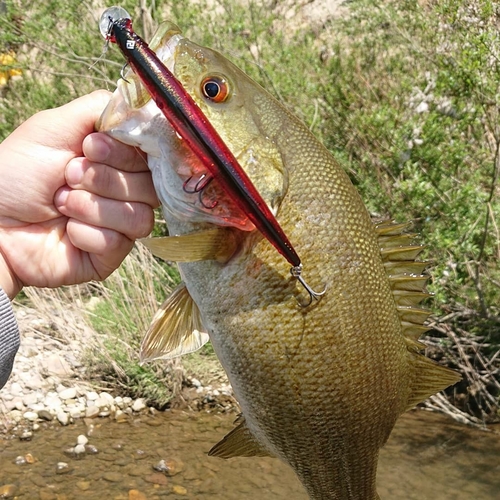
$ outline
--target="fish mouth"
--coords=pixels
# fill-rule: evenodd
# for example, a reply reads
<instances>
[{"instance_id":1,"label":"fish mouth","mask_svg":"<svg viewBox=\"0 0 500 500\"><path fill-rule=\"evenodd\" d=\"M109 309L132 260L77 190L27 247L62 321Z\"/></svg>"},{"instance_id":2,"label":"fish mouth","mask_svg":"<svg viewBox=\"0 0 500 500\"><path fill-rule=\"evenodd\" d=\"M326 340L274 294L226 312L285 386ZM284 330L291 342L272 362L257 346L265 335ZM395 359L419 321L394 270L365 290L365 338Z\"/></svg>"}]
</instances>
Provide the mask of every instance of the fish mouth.
<instances>
[{"instance_id":1,"label":"fish mouth","mask_svg":"<svg viewBox=\"0 0 500 500\"><path fill-rule=\"evenodd\" d=\"M149 114L154 104L149 93L137 75L130 68L117 83L117 87L104 111L96 123L95 127L96 131L105 133L125 143L140 147L140 143L136 143L129 137L138 136L142 133L142 121L131 117L136 115L138 110L147 106ZM169 22L164 22L160 26L149 44L150 48L155 51L158 57L170 72L174 73L176 50L183 37L178 27ZM127 122L127 130L122 129Z\"/></svg>"}]
</instances>

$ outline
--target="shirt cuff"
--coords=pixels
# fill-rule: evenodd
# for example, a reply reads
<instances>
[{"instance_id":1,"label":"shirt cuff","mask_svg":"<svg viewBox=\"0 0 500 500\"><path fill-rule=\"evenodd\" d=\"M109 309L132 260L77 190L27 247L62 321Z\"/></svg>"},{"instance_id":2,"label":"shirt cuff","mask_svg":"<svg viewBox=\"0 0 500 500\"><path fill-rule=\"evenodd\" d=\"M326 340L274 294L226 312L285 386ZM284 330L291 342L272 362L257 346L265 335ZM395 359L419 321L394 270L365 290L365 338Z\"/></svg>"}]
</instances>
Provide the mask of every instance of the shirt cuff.
<instances>
[{"instance_id":1,"label":"shirt cuff","mask_svg":"<svg viewBox=\"0 0 500 500\"><path fill-rule=\"evenodd\" d=\"M9 298L0 287L0 389L4 386L8 379L12 371L15 356L18 350L20 343L20 339L18 325Z\"/></svg>"}]
</instances>

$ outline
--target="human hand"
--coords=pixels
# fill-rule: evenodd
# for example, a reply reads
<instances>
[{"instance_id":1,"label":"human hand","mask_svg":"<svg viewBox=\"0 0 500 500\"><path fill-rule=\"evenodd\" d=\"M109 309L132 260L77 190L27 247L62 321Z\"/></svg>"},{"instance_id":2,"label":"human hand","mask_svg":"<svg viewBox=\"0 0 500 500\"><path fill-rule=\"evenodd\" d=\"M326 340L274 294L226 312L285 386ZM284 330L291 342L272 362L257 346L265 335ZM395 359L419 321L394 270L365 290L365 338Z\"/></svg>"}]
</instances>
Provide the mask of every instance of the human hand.
<instances>
[{"instance_id":1,"label":"human hand","mask_svg":"<svg viewBox=\"0 0 500 500\"><path fill-rule=\"evenodd\" d=\"M116 269L131 249L136 238L146 236L152 229L154 221L153 208L159 205L145 159L134 148L124 145L101 133L93 133L95 123L109 100L109 92L97 91L58 108L38 113L25 122L0 144L0 285L11 299L25 286L52 287L104 279Z\"/></svg>"}]
</instances>

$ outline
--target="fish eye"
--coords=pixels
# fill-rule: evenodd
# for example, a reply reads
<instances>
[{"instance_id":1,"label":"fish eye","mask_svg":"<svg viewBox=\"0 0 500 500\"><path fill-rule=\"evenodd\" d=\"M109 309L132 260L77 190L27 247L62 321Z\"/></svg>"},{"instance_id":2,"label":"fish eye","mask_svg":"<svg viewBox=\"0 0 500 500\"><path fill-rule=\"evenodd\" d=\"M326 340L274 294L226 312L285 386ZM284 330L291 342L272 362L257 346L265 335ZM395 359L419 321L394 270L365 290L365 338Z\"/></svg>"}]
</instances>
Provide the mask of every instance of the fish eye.
<instances>
[{"instance_id":1,"label":"fish eye","mask_svg":"<svg viewBox=\"0 0 500 500\"><path fill-rule=\"evenodd\" d=\"M228 83L222 76L214 75L206 76L201 83L201 89L204 97L213 102L218 103L224 102L228 98L229 94L229 87Z\"/></svg>"}]
</instances>

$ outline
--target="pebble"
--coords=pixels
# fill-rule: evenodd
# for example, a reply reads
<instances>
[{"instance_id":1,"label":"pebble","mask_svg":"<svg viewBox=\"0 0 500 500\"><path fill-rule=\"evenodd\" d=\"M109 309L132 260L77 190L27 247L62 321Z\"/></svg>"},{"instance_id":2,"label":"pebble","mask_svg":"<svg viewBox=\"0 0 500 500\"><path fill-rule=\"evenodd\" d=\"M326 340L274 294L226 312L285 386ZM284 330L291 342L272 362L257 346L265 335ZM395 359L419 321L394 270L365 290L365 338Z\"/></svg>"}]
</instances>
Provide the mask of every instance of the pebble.
<instances>
[{"instance_id":1,"label":"pebble","mask_svg":"<svg viewBox=\"0 0 500 500\"><path fill-rule=\"evenodd\" d=\"M94 418L98 416L100 412L100 410L98 406L88 406L85 411L85 417L88 418Z\"/></svg>"},{"instance_id":2,"label":"pebble","mask_svg":"<svg viewBox=\"0 0 500 500\"><path fill-rule=\"evenodd\" d=\"M75 387L71 387L65 389L58 393L61 400L65 400L74 399L76 396L76 389Z\"/></svg>"},{"instance_id":3,"label":"pebble","mask_svg":"<svg viewBox=\"0 0 500 500\"><path fill-rule=\"evenodd\" d=\"M22 441L29 441L31 440L33 436L33 432L27 429L24 429L19 436L19 439Z\"/></svg>"},{"instance_id":4,"label":"pebble","mask_svg":"<svg viewBox=\"0 0 500 500\"><path fill-rule=\"evenodd\" d=\"M38 418L38 413L30 411L28 411L23 414L23 418L24 418L32 422L37 420Z\"/></svg>"},{"instance_id":5,"label":"pebble","mask_svg":"<svg viewBox=\"0 0 500 500\"><path fill-rule=\"evenodd\" d=\"M15 495L17 490L17 486L13 484L5 484L7 485L0 486L0 498L8 499L9 498L13 498Z\"/></svg>"},{"instance_id":6,"label":"pebble","mask_svg":"<svg viewBox=\"0 0 500 500\"><path fill-rule=\"evenodd\" d=\"M65 474L70 472L72 470L71 469L68 463L64 462L58 462L56 465L56 474Z\"/></svg>"},{"instance_id":7,"label":"pebble","mask_svg":"<svg viewBox=\"0 0 500 500\"><path fill-rule=\"evenodd\" d=\"M168 484L168 480L166 476L164 474L157 472L144 477L144 481L154 484L166 486Z\"/></svg>"},{"instance_id":8,"label":"pebble","mask_svg":"<svg viewBox=\"0 0 500 500\"><path fill-rule=\"evenodd\" d=\"M128 495L128 499L131 500L147 500L147 498L145 494L138 490L132 489L134 490L129 490Z\"/></svg>"},{"instance_id":9,"label":"pebble","mask_svg":"<svg viewBox=\"0 0 500 500\"><path fill-rule=\"evenodd\" d=\"M76 482L76 485L80 490L85 491L89 489L91 485L89 481L80 481Z\"/></svg>"},{"instance_id":10,"label":"pebble","mask_svg":"<svg viewBox=\"0 0 500 500\"><path fill-rule=\"evenodd\" d=\"M69 415L63 411L59 411L56 415L57 420L64 426L68 425L69 421Z\"/></svg>"},{"instance_id":11,"label":"pebble","mask_svg":"<svg viewBox=\"0 0 500 500\"><path fill-rule=\"evenodd\" d=\"M98 395L95 391L89 391L91 392L87 392L85 396L88 401L93 401L97 400L99 396Z\"/></svg>"},{"instance_id":12,"label":"pebble","mask_svg":"<svg viewBox=\"0 0 500 500\"><path fill-rule=\"evenodd\" d=\"M187 489L184 487L180 485L174 485L172 489L172 491L174 494L183 495L181 496L187 495Z\"/></svg>"},{"instance_id":13,"label":"pebble","mask_svg":"<svg viewBox=\"0 0 500 500\"><path fill-rule=\"evenodd\" d=\"M102 478L107 481L110 482L121 482L123 479L123 475L117 472L108 472L104 474L103 474Z\"/></svg>"},{"instance_id":14,"label":"pebble","mask_svg":"<svg viewBox=\"0 0 500 500\"><path fill-rule=\"evenodd\" d=\"M133 404L132 405L132 410L135 412L139 412L147 407L146 406L144 399L140 398L136 400L135 400Z\"/></svg>"},{"instance_id":15,"label":"pebble","mask_svg":"<svg viewBox=\"0 0 500 500\"><path fill-rule=\"evenodd\" d=\"M85 445L85 450L87 454L97 454L98 452L98 448L95 446L90 444L86 444L88 445Z\"/></svg>"},{"instance_id":16,"label":"pebble","mask_svg":"<svg viewBox=\"0 0 500 500\"><path fill-rule=\"evenodd\" d=\"M180 473L184 469L184 465L182 461L175 459L170 459L166 460L160 460L157 464L153 466L153 469L159 472L162 472L168 476L174 476Z\"/></svg>"},{"instance_id":17,"label":"pebble","mask_svg":"<svg viewBox=\"0 0 500 500\"><path fill-rule=\"evenodd\" d=\"M38 417L43 420L49 421L53 420L53 416L49 411L45 410L41 410L36 413L38 413Z\"/></svg>"},{"instance_id":18,"label":"pebble","mask_svg":"<svg viewBox=\"0 0 500 500\"><path fill-rule=\"evenodd\" d=\"M80 455L85 453L86 452L86 448L85 447L83 444L79 444L74 447L74 451L76 455Z\"/></svg>"},{"instance_id":19,"label":"pebble","mask_svg":"<svg viewBox=\"0 0 500 500\"><path fill-rule=\"evenodd\" d=\"M82 434L77 437L77 444L82 445L86 445L88 442L88 438L84 435Z\"/></svg>"}]
</instances>

